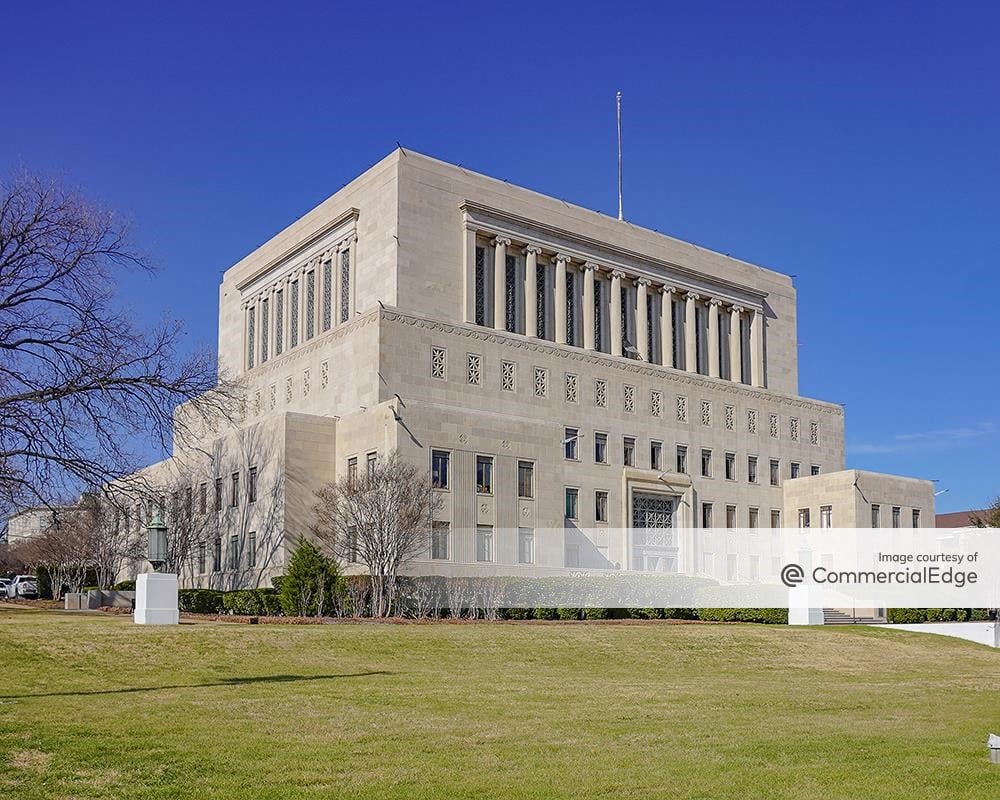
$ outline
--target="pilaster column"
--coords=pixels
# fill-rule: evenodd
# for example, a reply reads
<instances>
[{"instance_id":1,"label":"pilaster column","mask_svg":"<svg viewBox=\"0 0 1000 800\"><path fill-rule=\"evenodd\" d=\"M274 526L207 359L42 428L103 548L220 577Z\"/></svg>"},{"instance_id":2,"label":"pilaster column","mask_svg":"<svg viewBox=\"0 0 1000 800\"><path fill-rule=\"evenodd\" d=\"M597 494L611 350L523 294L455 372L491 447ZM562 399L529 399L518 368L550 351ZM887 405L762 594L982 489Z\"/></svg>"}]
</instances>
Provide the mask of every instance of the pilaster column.
<instances>
[{"instance_id":1,"label":"pilaster column","mask_svg":"<svg viewBox=\"0 0 1000 800\"><path fill-rule=\"evenodd\" d=\"M475 309L476 303L475 259L477 235L475 229L467 224L464 230L464 281L465 303L465 323L475 323L476 319ZM339 249L334 262L334 285L339 284ZM334 325L339 323L339 306L336 301L336 291L334 297Z\"/></svg>"},{"instance_id":2,"label":"pilaster column","mask_svg":"<svg viewBox=\"0 0 1000 800\"><path fill-rule=\"evenodd\" d=\"M567 264L570 260L569 256L562 254L556 254L555 286L555 343L567 344Z\"/></svg>"},{"instance_id":3,"label":"pilaster column","mask_svg":"<svg viewBox=\"0 0 1000 800\"><path fill-rule=\"evenodd\" d=\"M730 310L730 334L729 338L730 358L730 380L737 382L742 382L742 327L741 323L743 307L735 304Z\"/></svg>"},{"instance_id":4,"label":"pilaster column","mask_svg":"<svg viewBox=\"0 0 1000 800\"><path fill-rule=\"evenodd\" d=\"M306 268L304 267L297 271L298 281L298 322L297 329L298 345L300 346L306 342L306 302L307 298L306 287Z\"/></svg>"},{"instance_id":5,"label":"pilaster column","mask_svg":"<svg viewBox=\"0 0 1000 800\"><path fill-rule=\"evenodd\" d=\"M719 310L722 301L713 298L709 302L708 339L708 349L709 375L716 378L721 377Z\"/></svg>"},{"instance_id":6,"label":"pilaster column","mask_svg":"<svg viewBox=\"0 0 1000 800\"><path fill-rule=\"evenodd\" d=\"M624 277L624 272L616 270L611 272L611 284L610 315L609 324L611 355L619 357L623 355L622 329L621 324L622 313L621 298L621 282Z\"/></svg>"},{"instance_id":7,"label":"pilaster column","mask_svg":"<svg viewBox=\"0 0 1000 800\"><path fill-rule=\"evenodd\" d=\"M494 329L499 330L506 330L506 316L505 312L506 290L506 251L511 242L510 238L496 237L494 241L495 248L494 259Z\"/></svg>"},{"instance_id":8,"label":"pilaster column","mask_svg":"<svg viewBox=\"0 0 1000 800\"><path fill-rule=\"evenodd\" d=\"M765 383L764 360L764 324L763 311L759 309L754 309L751 321L750 339L751 353L751 367L752 385L756 387L764 387Z\"/></svg>"},{"instance_id":9,"label":"pilaster column","mask_svg":"<svg viewBox=\"0 0 1000 800\"><path fill-rule=\"evenodd\" d=\"M595 307L595 281L597 264L588 261L583 266L583 333L585 350L596 350Z\"/></svg>"},{"instance_id":10,"label":"pilaster column","mask_svg":"<svg viewBox=\"0 0 1000 800\"><path fill-rule=\"evenodd\" d=\"M650 282L644 278L638 278L636 282L636 309L635 313L636 325L636 348L641 361L650 362L648 343L648 326L650 322L647 313L647 288Z\"/></svg>"},{"instance_id":11,"label":"pilaster column","mask_svg":"<svg viewBox=\"0 0 1000 800\"><path fill-rule=\"evenodd\" d=\"M697 354L697 340L696 305L700 297L697 293L687 292L685 300L685 371L693 373L698 373Z\"/></svg>"},{"instance_id":12,"label":"pilaster column","mask_svg":"<svg viewBox=\"0 0 1000 800\"><path fill-rule=\"evenodd\" d=\"M673 351L673 327L674 323L673 306L673 300L677 290L672 287L666 286L660 288L661 296L661 321L660 325L661 341L661 356L662 366L674 368Z\"/></svg>"},{"instance_id":13,"label":"pilaster column","mask_svg":"<svg viewBox=\"0 0 1000 800\"><path fill-rule=\"evenodd\" d=\"M526 257L525 262L524 292L525 300L525 336L538 338L545 333L537 331L537 257L540 252L540 247L530 245L525 248L523 252Z\"/></svg>"}]
</instances>

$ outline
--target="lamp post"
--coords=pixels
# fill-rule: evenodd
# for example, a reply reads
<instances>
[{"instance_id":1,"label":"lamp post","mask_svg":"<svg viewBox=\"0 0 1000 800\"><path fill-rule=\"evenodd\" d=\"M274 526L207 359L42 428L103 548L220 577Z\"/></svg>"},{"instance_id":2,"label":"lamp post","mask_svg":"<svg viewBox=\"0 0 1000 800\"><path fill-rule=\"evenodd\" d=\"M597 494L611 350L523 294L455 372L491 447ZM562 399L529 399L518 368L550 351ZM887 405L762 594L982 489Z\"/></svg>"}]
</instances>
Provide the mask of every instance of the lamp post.
<instances>
[{"instance_id":1,"label":"lamp post","mask_svg":"<svg viewBox=\"0 0 1000 800\"><path fill-rule=\"evenodd\" d=\"M163 573L167 560L167 528L158 509L147 526L147 558L153 568L153 572L138 575L136 583L136 595L134 621L138 624L169 625L179 623L178 596L178 575Z\"/></svg>"},{"instance_id":2,"label":"lamp post","mask_svg":"<svg viewBox=\"0 0 1000 800\"><path fill-rule=\"evenodd\" d=\"M162 572L167 560L167 528L161 517L158 509L147 527L147 558L156 573Z\"/></svg>"}]
</instances>

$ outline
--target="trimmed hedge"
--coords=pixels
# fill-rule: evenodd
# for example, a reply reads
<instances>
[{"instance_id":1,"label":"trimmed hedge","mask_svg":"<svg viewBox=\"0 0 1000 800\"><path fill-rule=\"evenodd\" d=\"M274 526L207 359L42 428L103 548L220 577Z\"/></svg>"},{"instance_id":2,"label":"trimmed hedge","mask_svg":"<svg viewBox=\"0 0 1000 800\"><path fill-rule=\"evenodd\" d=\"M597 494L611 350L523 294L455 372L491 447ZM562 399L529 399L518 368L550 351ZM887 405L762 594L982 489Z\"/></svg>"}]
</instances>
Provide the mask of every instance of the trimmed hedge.
<instances>
[{"instance_id":1,"label":"trimmed hedge","mask_svg":"<svg viewBox=\"0 0 1000 800\"><path fill-rule=\"evenodd\" d=\"M110 588L114 591L135 591L136 587L136 580L125 580L115 584Z\"/></svg>"},{"instance_id":2,"label":"trimmed hedge","mask_svg":"<svg viewBox=\"0 0 1000 800\"><path fill-rule=\"evenodd\" d=\"M701 608L696 610L699 619L707 621L738 622L768 624L788 624L788 610L781 608Z\"/></svg>"},{"instance_id":3,"label":"trimmed hedge","mask_svg":"<svg viewBox=\"0 0 1000 800\"><path fill-rule=\"evenodd\" d=\"M974 621L985 621L990 618L987 609L957 608L925 608L921 609L907 608L900 609L887 609L887 618L890 623L899 624L917 624L929 622Z\"/></svg>"},{"instance_id":4,"label":"trimmed hedge","mask_svg":"<svg viewBox=\"0 0 1000 800\"><path fill-rule=\"evenodd\" d=\"M221 614L224 609L223 592L210 589L181 589L178 593L178 602L179 610L183 612L213 614Z\"/></svg>"},{"instance_id":5,"label":"trimmed hedge","mask_svg":"<svg viewBox=\"0 0 1000 800\"><path fill-rule=\"evenodd\" d=\"M279 593L276 589L266 588L262 589L254 589L238 590L225 593L222 598L224 610L231 615L248 616L278 616L283 614Z\"/></svg>"}]
</instances>

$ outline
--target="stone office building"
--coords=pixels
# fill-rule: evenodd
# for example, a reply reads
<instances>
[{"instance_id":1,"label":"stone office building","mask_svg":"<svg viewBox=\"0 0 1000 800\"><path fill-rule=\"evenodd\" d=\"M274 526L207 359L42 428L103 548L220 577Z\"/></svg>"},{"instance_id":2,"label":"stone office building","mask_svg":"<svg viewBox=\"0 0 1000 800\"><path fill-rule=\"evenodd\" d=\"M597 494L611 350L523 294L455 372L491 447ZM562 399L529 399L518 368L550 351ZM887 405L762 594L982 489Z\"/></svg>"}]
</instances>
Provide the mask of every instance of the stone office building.
<instances>
[{"instance_id":1,"label":"stone office building","mask_svg":"<svg viewBox=\"0 0 1000 800\"><path fill-rule=\"evenodd\" d=\"M177 441L174 457L149 469L150 475L187 484L179 499L215 521L185 580L197 584L243 585L281 574L290 541L310 528L315 489L394 450L431 471L444 500L428 551L413 570L450 575L497 567L508 573L550 573L567 569L664 571L677 568L677 543L671 529L859 524L855 502L826 501L824 489L844 467L844 409L798 395L795 291L790 277L414 153L397 150L226 271L220 290L219 352L222 366L245 378L249 391L245 419L237 430L206 432L200 443ZM898 508L900 526L934 524L931 484L867 474L867 483L898 492L883 503ZM799 505L789 505L789 488L795 486Z\"/></svg>"}]
</instances>

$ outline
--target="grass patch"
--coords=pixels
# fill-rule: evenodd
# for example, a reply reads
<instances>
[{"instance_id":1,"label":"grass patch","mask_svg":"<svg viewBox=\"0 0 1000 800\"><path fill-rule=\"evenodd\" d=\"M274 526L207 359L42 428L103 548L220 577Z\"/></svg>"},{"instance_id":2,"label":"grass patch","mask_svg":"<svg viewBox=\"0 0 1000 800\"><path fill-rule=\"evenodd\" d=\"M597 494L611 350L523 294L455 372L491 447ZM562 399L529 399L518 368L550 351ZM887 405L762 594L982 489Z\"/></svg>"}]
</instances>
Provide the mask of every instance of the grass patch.
<instances>
[{"instance_id":1,"label":"grass patch","mask_svg":"<svg viewBox=\"0 0 1000 800\"><path fill-rule=\"evenodd\" d=\"M4 608L0 613L0 791L18 798L445 798L502 797L544 798L733 797L774 798L994 798L1000 795L1000 769L988 763L984 738L1000 725L996 688L1000 653L956 640L875 628L811 629L734 625L605 624L553 625L538 624L261 626L192 624L171 628L136 627L126 618Z\"/></svg>"}]
</instances>

